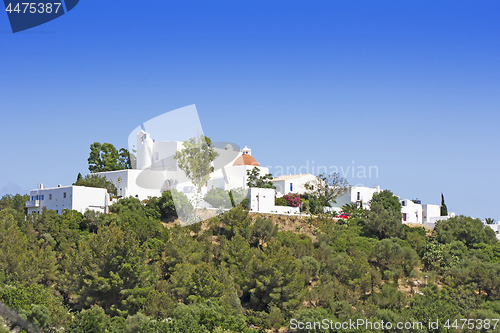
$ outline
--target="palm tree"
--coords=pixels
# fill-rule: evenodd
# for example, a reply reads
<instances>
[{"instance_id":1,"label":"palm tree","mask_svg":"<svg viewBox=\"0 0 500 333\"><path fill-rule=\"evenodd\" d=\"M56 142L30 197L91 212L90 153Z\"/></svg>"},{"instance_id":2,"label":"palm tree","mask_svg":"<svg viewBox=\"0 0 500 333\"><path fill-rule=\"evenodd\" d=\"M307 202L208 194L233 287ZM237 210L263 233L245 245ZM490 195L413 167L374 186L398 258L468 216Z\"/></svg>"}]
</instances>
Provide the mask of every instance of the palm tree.
<instances>
[{"instance_id":1,"label":"palm tree","mask_svg":"<svg viewBox=\"0 0 500 333\"><path fill-rule=\"evenodd\" d=\"M493 224L494 223L494 219L490 218L485 218L486 225L487 224Z\"/></svg>"}]
</instances>

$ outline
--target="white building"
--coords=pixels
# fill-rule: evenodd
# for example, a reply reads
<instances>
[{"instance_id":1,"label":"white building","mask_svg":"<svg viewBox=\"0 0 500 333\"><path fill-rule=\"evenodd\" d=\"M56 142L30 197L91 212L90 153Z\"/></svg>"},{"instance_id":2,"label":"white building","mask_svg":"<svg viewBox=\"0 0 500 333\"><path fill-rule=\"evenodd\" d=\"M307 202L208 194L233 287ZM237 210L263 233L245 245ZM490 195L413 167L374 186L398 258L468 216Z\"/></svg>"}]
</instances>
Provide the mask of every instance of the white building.
<instances>
[{"instance_id":1,"label":"white building","mask_svg":"<svg viewBox=\"0 0 500 333\"><path fill-rule=\"evenodd\" d=\"M436 222L440 220L446 220L450 218L455 216L455 213L451 213L447 216L441 216L441 206L433 204L421 204L421 201L417 199L413 200L403 199L399 201L401 202L402 222L407 223L422 224L428 227L433 228Z\"/></svg>"},{"instance_id":2,"label":"white building","mask_svg":"<svg viewBox=\"0 0 500 333\"><path fill-rule=\"evenodd\" d=\"M423 223L434 223L439 220L445 220L447 219L452 215L448 216L441 216L441 205L429 204L422 204L423 219Z\"/></svg>"},{"instance_id":3,"label":"white building","mask_svg":"<svg viewBox=\"0 0 500 333\"><path fill-rule=\"evenodd\" d=\"M83 214L87 209L97 211L103 213L107 213L109 204L109 196L106 189L100 188L95 188L80 186L60 186L52 188L46 188L41 184L38 189L30 191L30 200L25 203L28 210L28 214L37 213L41 213L44 207L48 210L53 210L62 215L64 209L76 210Z\"/></svg>"},{"instance_id":4,"label":"white building","mask_svg":"<svg viewBox=\"0 0 500 333\"><path fill-rule=\"evenodd\" d=\"M317 179L317 177L309 173L305 174L287 175L278 176L272 179L273 184L276 188L277 195L282 196L289 193L296 193L301 194L307 192L305 185L310 182L315 182Z\"/></svg>"},{"instance_id":5,"label":"white building","mask_svg":"<svg viewBox=\"0 0 500 333\"><path fill-rule=\"evenodd\" d=\"M370 187L350 186L347 191L347 192L340 196L335 199L336 203L332 203L331 210L340 211L342 207L346 204L356 203L357 205L361 204L364 209L369 209L372 198L375 193L379 193L381 190L379 186Z\"/></svg>"},{"instance_id":6,"label":"white building","mask_svg":"<svg viewBox=\"0 0 500 333\"><path fill-rule=\"evenodd\" d=\"M276 193L274 189L260 188L250 188L248 192L250 200L250 210L255 212L266 213L289 214L300 214L300 207L279 206L275 206L275 197Z\"/></svg>"},{"instance_id":7,"label":"white building","mask_svg":"<svg viewBox=\"0 0 500 333\"><path fill-rule=\"evenodd\" d=\"M482 221L484 225L490 228L495 232L496 236L496 237L500 242L500 225L496 221L492 224L487 224L486 221Z\"/></svg>"},{"instance_id":8,"label":"white building","mask_svg":"<svg viewBox=\"0 0 500 333\"><path fill-rule=\"evenodd\" d=\"M401 205L402 221L404 223L424 224L423 212L423 208L421 202L417 200L402 199L404 200L400 200Z\"/></svg>"},{"instance_id":9,"label":"white building","mask_svg":"<svg viewBox=\"0 0 500 333\"><path fill-rule=\"evenodd\" d=\"M248 188L247 184L248 178L247 172L251 172L255 166L259 169L259 175L263 176L269 172L269 168L261 167L254 157L251 156L251 149L245 146L236 157L220 168L215 170L207 184L207 190L217 188L221 188L225 190L237 189L238 188L246 189ZM223 150L215 148L215 150L220 155L224 153Z\"/></svg>"},{"instance_id":10,"label":"white building","mask_svg":"<svg viewBox=\"0 0 500 333\"><path fill-rule=\"evenodd\" d=\"M178 167L177 161L174 157L175 153L184 148L182 142L174 141L155 142L146 131L140 131L137 136L137 155L136 169L131 169L96 173L112 181L117 188L119 197L135 197L141 200L161 196L162 192L172 188L184 193L188 198L193 199L195 194L195 186ZM214 170L206 184L201 190L201 196L205 195L208 190L218 187L227 190L239 188L247 189L247 172L257 166L260 176L268 173L269 169L261 166L251 155L251 149L246 147L242 149L234 148L230 143L223 143L223 145L215 146L214 150L219 154L213 162Z\"/></svg>"}]
</instances>

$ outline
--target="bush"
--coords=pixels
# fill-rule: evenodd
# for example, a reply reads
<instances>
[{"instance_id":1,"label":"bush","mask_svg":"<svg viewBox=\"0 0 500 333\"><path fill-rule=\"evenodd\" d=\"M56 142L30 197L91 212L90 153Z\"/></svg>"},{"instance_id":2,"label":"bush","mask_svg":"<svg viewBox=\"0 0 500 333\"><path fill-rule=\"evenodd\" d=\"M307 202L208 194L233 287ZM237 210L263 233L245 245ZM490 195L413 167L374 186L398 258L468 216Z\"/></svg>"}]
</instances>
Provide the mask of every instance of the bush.
<instances>
[{"instance_id":1,"label":"bush","mask_svg":"<svg viewBox=\"0 0 500 333\"><path fill-rule=\"evenodd\" d=\"M293 193L289 193L291 194L284 195L283 197L286 201L288 206L294 207L298 207L300 206L302 202L299 194Z\"/></svg>"},{"instance_id":2,"label":"bush","mask_svg":"<svg viewBox=\"0 0 500 333\"><path fill-rule=\"evenodd\" d=\"M479 219L474 219L470 217L461 216L457 216L444 221L438 221L433 233L437 241L441 243L446 244L456 240L462 241L466 246L470 248L475 244L485 243L491 245L498 243L494 232L490 227L485 227Z\"/></svg>"},{"instance_id":3,"label":"bush","mask_svg":"<svg viewBox=\"0 0 500 333\"><path fill-rule=\"evenodd\" d=\"M275 206L288 206L288 204L285 198L283 197L279 197L281 198L276 198L275 201Z\"/></svg>"},{"instance_id":4,"label":"bush","mask_svg":"<svg viewBox=\"0 0 500 333\"><path fill-rule=\"evenodd\" d=\"M250 199L248 198L244 198L246 199L243 199L240 203L241 206L248 209L250 208Z\"/></svg>"},{"instance_id":5,"label":"bush","mask_svg":"<svg viewBox=\"0 0 500 333\"><path fill-rule=\"evenodd\" d=\"M170 191L172 196L173 202L175 203L175 207L177 216L186 216L190 215L193 211L193 206L187 197L181 192L175 189L171 189Z\"/></svg>"},{"instance_id":6,"label":"bush","mask_svg":"<svg viewBox=\"0 0 500 333\"><path fill-rule=\"evenodd\" d=\"M81 186L99 188L103 188L107 189L107 192L114 195L117 195L117 189L113 182L109 180L104 176L100 176L95 174L89 174L91 175L86 175L85 178L79 178L73 185L77 186Z\"/></svg>"},{"instance_id":7,"label":"bush","mask_svg":"<svg viewBox=\"0 0 500 333\"><path fill-rule=\"evenodd\" d=\"M228 209L232 207L232 206L229 193L221 188L215 188L208 191L206 196L204 197L204 201L210 204L212 207L217 208L221 207L224 208Z\"/></svg>"}]
</instances>

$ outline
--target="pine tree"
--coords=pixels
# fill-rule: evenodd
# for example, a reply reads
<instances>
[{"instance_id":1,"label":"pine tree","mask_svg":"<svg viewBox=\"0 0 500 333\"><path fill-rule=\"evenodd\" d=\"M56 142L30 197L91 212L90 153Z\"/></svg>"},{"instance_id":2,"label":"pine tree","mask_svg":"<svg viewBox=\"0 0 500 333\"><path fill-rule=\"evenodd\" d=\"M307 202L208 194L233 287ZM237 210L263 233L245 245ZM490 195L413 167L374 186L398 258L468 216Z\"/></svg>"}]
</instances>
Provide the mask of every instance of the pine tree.
<instances>
[{"instance_id":1,"label":"pine tree","mask_svg":"<svg viewBox=\"0 0 500 333\"><path fill-rule=\"evenodd\" d=\"M440 215L443 216L447 216L448 214L447 210L447 206L446 206L443 193L441 195L441 210Z\"/></svg>"}]
</instances>

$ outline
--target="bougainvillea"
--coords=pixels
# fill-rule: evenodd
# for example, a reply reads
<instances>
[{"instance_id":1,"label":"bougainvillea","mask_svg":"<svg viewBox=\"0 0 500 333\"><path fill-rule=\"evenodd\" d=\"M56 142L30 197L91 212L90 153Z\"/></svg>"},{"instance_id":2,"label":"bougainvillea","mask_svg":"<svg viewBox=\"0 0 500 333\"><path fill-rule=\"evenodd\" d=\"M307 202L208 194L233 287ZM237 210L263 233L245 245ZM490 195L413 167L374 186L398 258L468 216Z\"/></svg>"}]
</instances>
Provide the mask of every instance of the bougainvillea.
<instances>
[{"instance_id":1,"label":"bougainvillea","mask_svg":"<svg viewBox=\"0 0 500 333\"><path fill-rule=\"evenodd\" d=\"M288 205L288 206L295 207L299 207L302 202L299 194L291 193L289 194L283 196L283 197L286 201Z\"/></svg>"}]
</instances>

